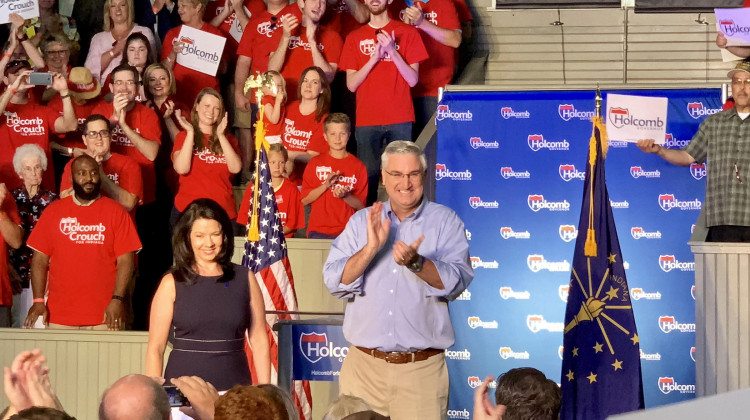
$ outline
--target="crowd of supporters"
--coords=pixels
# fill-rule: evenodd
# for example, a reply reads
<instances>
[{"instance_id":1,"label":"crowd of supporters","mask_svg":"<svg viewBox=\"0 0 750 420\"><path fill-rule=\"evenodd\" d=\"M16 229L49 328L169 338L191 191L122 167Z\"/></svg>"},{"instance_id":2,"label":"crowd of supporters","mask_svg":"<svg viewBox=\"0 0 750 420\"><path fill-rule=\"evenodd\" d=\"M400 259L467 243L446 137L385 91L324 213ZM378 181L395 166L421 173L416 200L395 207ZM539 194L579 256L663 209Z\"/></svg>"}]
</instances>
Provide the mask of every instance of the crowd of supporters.
<instances>
[{"instance_id":1,"label":"crowd of supporters","mask_svg":"<svg viewBox=\"0 0 750 420\"><path fill-rule=\"evenodd\" d=\"M233 188L247 185L255 165L255 122L261 118L270 147L268 158L284 233L289 237L336 238L354 212L372 203L377 196L380 152L389 141L414 139L436 108L438 88L449 84L455 73L460 42L471 36L472 17L464 0L297 0L108 0L101 2L76 2L71 12L61 10L57 0L39 0L40 17L26 20L12 13L8 24L0 27L0 38L8 34L0 64L3 76L0 85L0 196L3 200L0 219L1 253L11 255L0 277L0 326L20 326L30 307L41 298L32 292L32 261L35 251L25 243L49 203L75 195L76 183L70 160L84 154L93 157L100 166L100 194L119 203L132 216L142 247L126 294L134 306L127 323L135 329L147 329L148 307L158 282L171 265L170 226L193 199L209 198L220 204L235 222L235 234L244 232L252 188L248 188L238 211ZM226 39L216 74L187 67L181 57L191 50L181 35L183 28L202 31ZM245 80L259 73L274 81L275 88L263 87L262 116L254 89L245 93ZM84 130L93 117L104 124L100 130Z\"/></svg>"}]
</instances>

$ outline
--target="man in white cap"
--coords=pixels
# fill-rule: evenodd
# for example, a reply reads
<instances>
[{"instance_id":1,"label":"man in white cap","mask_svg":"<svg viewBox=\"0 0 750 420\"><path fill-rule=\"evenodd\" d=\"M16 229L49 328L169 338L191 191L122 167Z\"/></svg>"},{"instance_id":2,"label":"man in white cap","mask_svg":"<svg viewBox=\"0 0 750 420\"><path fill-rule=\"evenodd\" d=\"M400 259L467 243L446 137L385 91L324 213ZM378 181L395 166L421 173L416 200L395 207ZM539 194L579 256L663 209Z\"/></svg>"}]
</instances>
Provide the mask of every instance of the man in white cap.
<instances>
[{"instance_id":1,"label":"man in white cap","mask_svg":"<svg viewBox=\"0 0 750 420\"><path fill-rule=\"evenodd\" d=\"M683 150L669 149L656 143L653 139L639 140L637 144L642 151L658 155L668 162L680 166L688 166L696 162L710 162L707 166L707 175L705 208L707 224L709 229L707 241L716 242L750 242L750 162L750 74L750 60L742 60L727 74L731 81L732 95L735 103L733 108L711 115L703 121L690 143Z\"/></svg>"}]
</instances>

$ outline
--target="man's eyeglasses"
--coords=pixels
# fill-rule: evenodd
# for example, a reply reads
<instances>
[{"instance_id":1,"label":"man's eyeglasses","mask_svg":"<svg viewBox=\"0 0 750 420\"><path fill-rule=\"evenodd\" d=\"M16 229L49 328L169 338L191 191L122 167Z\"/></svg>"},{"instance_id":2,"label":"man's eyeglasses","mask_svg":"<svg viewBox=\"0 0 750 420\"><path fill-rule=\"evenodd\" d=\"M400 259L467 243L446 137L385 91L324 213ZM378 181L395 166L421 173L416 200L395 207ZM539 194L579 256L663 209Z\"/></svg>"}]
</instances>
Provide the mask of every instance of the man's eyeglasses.
<instances>
[{"instance_id":1,"label":"man's eyeglasses","mask_svg":"<svg viewBox=\"0 0 750 420\"><path fill-rule=\"evenodd\" d=\"M90 139L94 139L98 137L101 138L107 138L111 135L109 130L102 130L100 131L90 131L85 133L86 137Z\"/></svg>"},{"instance_id":2,"label":"man's eyeglasses","mask_svg":"<svg viewBox=\"0 0 750 420\"><path fill-rule=\"evenodd\" d=\"M113 82L113 84L116 86L123 86L121 85L132 86L136 84L137 83L133 80L118 80Z\"/></svg>"},{"instance_id":3,"label":"man's eyeglasses","mask_svg":"<svg viewBox=\"0 0 750 420\"><path fill-rule=\"evenodd\" d=\"M423 176L424 172L422 171L416 171L409 173L405 174L398 172L383 171L387 174L391 176L400 180L407 178L412 182L414 182L418 180Z\"/></svg>"}]
</instances>

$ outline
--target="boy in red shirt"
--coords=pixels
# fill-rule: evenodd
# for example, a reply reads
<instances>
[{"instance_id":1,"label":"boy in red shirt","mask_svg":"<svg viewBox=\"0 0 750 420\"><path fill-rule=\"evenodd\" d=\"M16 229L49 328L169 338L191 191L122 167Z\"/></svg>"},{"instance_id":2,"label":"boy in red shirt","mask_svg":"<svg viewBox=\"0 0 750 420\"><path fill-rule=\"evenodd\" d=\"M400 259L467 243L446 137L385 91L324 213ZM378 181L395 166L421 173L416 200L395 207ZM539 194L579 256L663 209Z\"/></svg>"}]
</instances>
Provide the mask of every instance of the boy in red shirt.
<instances>
[{"instance_id":1,"label":"boy in red shirt","mask_svg":"<svg viewBox=\"0 0 750 420\"><path fill-rule=\"evenodd\" d=\"M283 174L286 163L288 159L288 153L285 147L279 143L275 143L270 145L267 155L269 168L277 206L278 215L281 221L285 237L289 238L293 237L297 230L304 228L304 211L300 199L300 194L296 185L284 178ZM247 225L250 202L252 198L253 186L252 181L246 190L241 202L239 211L236 222L242 225Z\"/></svg>"},{"instance_id":2,"label":"boy in red shirt","mask_svg":"<svg viewBox=\"0 0 750 420\"><path fill-rule=\"evenodd\" d=\"M346 151L346 146L350 133L350 120L344 113L332 113L324 120L324 136L330 148L329 152L313 157L307 165L303 176L302 195L302 205L310 204L311 208L306 237L317 239L333 239L343 231L350 217L358 210L363 209L368 190L367 170L361 161Z\"/></svg>"}]
</instances>

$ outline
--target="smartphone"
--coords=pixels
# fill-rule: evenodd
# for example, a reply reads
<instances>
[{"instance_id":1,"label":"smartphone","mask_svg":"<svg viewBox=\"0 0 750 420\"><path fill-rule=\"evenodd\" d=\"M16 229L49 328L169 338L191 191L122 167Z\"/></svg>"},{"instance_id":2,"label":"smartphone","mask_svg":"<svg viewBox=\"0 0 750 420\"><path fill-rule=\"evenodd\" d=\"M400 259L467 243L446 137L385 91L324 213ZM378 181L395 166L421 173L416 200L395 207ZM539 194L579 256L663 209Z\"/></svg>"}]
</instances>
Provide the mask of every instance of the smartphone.
<instances>
[{"instance_id":1,"label":"smartphone","mask_svg":"<svg viewBox=\"0 0 750 420\"><path fill-rule=\"evenodd\" d=\"M164 385L163 387L167 394L170 407L177 407L190 406L191 404L185 396L179 389L178 387L171 385Z\"/></svg>"},{"instance_id":2,"label":"smartphone","mask_svg":"<svg viewBox=\"0 0 750 420\"><path fill-rule=\"evenodd\" d=\"M33 85L52 86L52 73L34 72L29 75L29 84Z\"/></svg>"}]
</instances>

